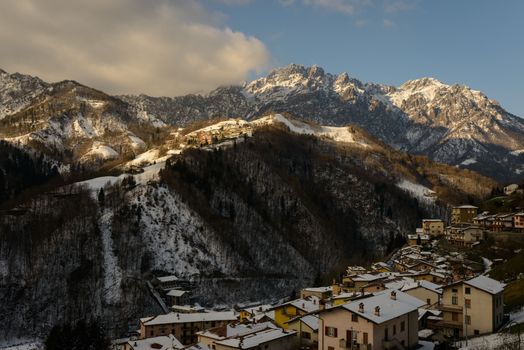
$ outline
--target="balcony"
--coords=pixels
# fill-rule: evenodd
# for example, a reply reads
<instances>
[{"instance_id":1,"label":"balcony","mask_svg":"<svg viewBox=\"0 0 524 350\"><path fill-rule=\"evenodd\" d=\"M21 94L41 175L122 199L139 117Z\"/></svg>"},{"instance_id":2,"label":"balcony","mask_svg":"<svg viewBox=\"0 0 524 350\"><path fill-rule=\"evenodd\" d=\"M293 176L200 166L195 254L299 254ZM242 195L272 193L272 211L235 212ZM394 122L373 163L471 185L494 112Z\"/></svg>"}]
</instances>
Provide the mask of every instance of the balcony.
<instances>
[{"instance_id":1,"label":"balcony","mask_svg":"<svg viewBox=\"0 0 524 350\"><path fill-rule=\"evenodd\" d=\"M442 311L453 312L458 312L462 313L463 309L463 307L459 305L445 304L443 304L439 306L438 309Z\"/></svg>"},{"instance_id":2,"label":"balcony","mask_svg":"<svg viewBox=\"0 0 524 350\"><path fill-rule=\"evenodd\" d=\"M434 324L438 328L443 328L447 329L451 328L454 329L458 329L462 330L463 326L463 325L462 321L444 320L442 320Z\"/></svg>"},{"instance_id":3,"label":"balcony","mask_svg":"<svg viewBox=\"0 0 524 350\"><path fill-rule=\"evenodd\" d=\"M354 350L372 350L372 345L370 344L363 344L347 342L346 343L345 339L341 339L340 342L339 346L341 349Z\"/></svg>"}]
</instances>

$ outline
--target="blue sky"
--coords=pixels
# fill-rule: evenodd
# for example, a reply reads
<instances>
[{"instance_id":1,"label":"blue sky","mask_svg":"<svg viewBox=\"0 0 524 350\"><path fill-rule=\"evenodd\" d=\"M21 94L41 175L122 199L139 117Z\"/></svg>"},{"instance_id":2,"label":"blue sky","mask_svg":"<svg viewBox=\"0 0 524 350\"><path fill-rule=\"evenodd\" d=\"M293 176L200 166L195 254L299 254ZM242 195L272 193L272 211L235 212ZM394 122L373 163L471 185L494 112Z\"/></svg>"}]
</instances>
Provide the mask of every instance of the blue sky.
<instances>
[{"instance_id":1,"label":"blue sky","mask_svg":"<svg viewBox=\"0 0 524 350\"><path fill-rule=\"evenodd\" d=\"M295 63L307 65L316 64L333 73L347 72L352 76L363 80L398 85L407 80L425 76L432 76L446 83L461 83L482 91L492 98L496 99L510 112L524 117L524 0L489 1L480 0L293 0L207 0L203 3L208 9L223 15L223 25L257 38L265 44L270 54L269 68Z\"/></svg>"}]
</instances>

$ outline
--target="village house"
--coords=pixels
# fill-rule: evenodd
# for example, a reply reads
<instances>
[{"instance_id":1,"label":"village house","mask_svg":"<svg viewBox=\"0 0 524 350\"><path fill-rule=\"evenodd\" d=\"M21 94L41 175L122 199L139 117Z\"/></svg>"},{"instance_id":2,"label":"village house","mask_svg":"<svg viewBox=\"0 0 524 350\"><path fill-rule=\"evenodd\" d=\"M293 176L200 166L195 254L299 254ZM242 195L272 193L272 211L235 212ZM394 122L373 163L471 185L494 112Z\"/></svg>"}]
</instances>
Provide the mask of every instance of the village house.
<instances>
[{"instance_id":1,"label":"village house","mask_svg":"<svg viewBox=\"0 0 524 350\"><path fill-rule=\"evenodd\" d=\"M483 231L480 227L474 225L462 224L458 224L453 226L448 226L446 230L446 240L453 244L461 247L465 247L470 248L475 242L479 242L484 238Z\"/></svg>"},{"instance_id":2,"label":"village house","mask_svg":"<svg viewBox=\"0 0 524 350\"><path fill-rule=\"evenodd\" d=\"M412 348L418 344L418 308L425 304L420 300L400 291L387 290L374 296L363 299L359 302L355 302L324 310L319 312L320 323L319 332L319 349L326 350L344 349L375 350L399 348Z\"/></svg>"},{"instance_id":3,"label":"village house","mask_svg":"<svg viewBox=\"0 0 524 350\"><path fill-rule=\"evenodd\" d=\"M315 296L311 296L306 298L293 300L277 306L273 308L274 314L274 320L277 325L282 328L287 329L288 326L287 321L297 316L301 316L318 310L324 307L321 303L321 299Z\"/></svg>"},{"instance_id":4,"label":"village house","mask_svg":"<svg viewBox=\"0 0 524 350\"><path fill-rule=\"evenodd\" d=\"M171 275L167 276L164 276L156 278L159 283L160 288L165 290L175 288L177 287L179 279L175 276Z\"/></svg>"},{"instance_id":5,"label":"village house","mask_svg":"<svg viewBox=\"0 0 524 350\"><path fill-rule=\"evenodd\" d=\"M300 293L300 298L304 299L305 298L312 296L314 296L322 300L324 300L330 298L333 294L333 290L331 286L326 286L328 287L311 287L302 289Z\"/></svg>"},{"instance_id":6,"label":"village house","mask_svg":"<svg viewBox=\"0 0 524 350\"><path fill-rule=\"evenodd\" d=\"M434 283L423 280L420 280L413 283L409 283L404 285L400 290L424 302L426 307L436 306L440 303L440 299L442 294L442 286Z\"/></svg>"},{"instance_id":7,"label":"village house","mask_svg":"<svg viewBox=\"0 0 524 350\"><path fill-rule=\"evenodd\" d=\"M444 227L445 229L444 221L440 219L423 219L422 222L422 230L425 235L429 235L433 237L437 237L443 235L444 233Z\"/></svg>"},{"instance_id":8,"label":"village house","mask_svg":"<svg viewBox=\"0 0 524 350\"><path fill-rule=\"evenodd\" d=\"M408 234L408 244L411 246L420 245L424 245L430 242L431 236L428 234Z\"/></svg>"},{"instance_id":9,"label":"village house","mask_svg":"<svg viewBox=\"0 0 524 350\"><path fill-rule=\"evenodd\" d=\"M166 295L169 305L185 305L189 303L189 292L184 290L176 289L170 289L166 294Z\"/></svg>"},{"instance_id":10,"label":"village house","mask_svg":"<svg viewBox=\"0 0 524 350\"><path fill-rule=\"evenodd\" d=\"M257 350L257 349L280 350L292 350L296 349L297 342L296 331L292 330L287 331L277 327L269 322L257 324L237 325L233 324L215 328L204 331L198 333L198 342L214 350L249 349Z\"/></svg>"},{"instance_id":11,"label":"village house","mask_svg":"<svg viewBox=\"0 0 524 350\"><path fill-rule=\"evenodd\" d=\"M196 343L197 338L196 333L203 330L227 324L232 321L236 321L237 317L232 311L226 312L189 313L171 313L144 318L140 319L140 339L161 336L171 334L181 341L184 345Z\"/></svg>"},{"instance_id":12,"label":"village house","mask_svg":"<svg viewBox=\"0 0 524 350\"><path fill-rule=\"evenodd\" d=\"M177 339L173 335L169 334L170 335L154 337L144 339L130 340L124 344L124 350L152 350L150 349L159 350L179 350L184 348L184 345Z\"/></svg>"},{"instance_id":13,"label":"village house","mask_svg":"<svg viewBox=\"0 0 524 350\"><path fill-rule=\"evenodd\" d=\"M518 184L512 184L505 186L503 190L505 195L510 195L514 193L514 192L518 190L519 186Z\"/></svg>"},{"instance_id":14,"label":"village house","mask_svg":"<svg viewBox=\"0 0 524 350\"><path fill-rule=\"evenodd\" d=\"M477 215L478 207L470 205L464 205L460 206L452 207L451 220L452 225L456 224L467 223L473 223L473 218Z\"/></svg>"},{"instance_id":15,"label":"village house","mask_svg":"<svg viewBox=\"0 0 524 350\"><path fill-rule=\"evenodd\" d=\"M440 310L442 311L442 321L438 322L437 326L445 335L455 338L463 337L467 334L468 336L484 334L495 332L502 324L503 320L503 293L505 285L491 278L482 275L466 281L459 281L443 287Z\"/></svg>"},{"instance_id":16,"label":"village house","mask_svg":"<svg viewBox=\"0 0 524 350\"><path fill-rule=\"evenodd\" d=\"M495 232L512 231L513 229L514 218L514 214L510 213L506 213L502 214L494 215L494 219L492 225L492 231Z\"/></svg>"},{"instance_id":17,"label":"village house","mask_svg":"<svg viewBox=\"0 0 524 350\"><path fill-rule=\"evenodd\" d=\"M306 315L304 316L299 316L288 321L287 322L288 326L288 330L293 330L296 332L297 342L300 348L306 347L310 347L318 344L318 338L319 320L318 316L314 315Z\"/></svg>"},{"instance_id":18,"label":"village house","mask_svg":"<svg viewBox=\"0 0 524 350\"><path fill-rule=\"evenodd\" d=\"M490 215L489 212L484 212L480 214L473 218L473 223L478 226L484 230L492 230L493 226L493 223L495 215Z\"/></svg>"},{"instance_id":19,"label":"village house","mask_svg":"<svg viewBox=\"0 0 524 350\"><path fill-rule=\"evenodd\" d=\"M515 231L520 232L524 232L524 212L519 212L514 215L514 227Z\"/></svg>"},{"instance_id":20,"label":"village house","mask_svg":"<svg viewBox=\"0 0 524 350\"><path fill-rule=\"evenodd\" d=\"M391 272L391 267L387 264L383 262L379 262L372 264L371 269L374 272L382 273L387 272Z\"/></svg>"},{"instance_id":21,"label":"village house","mask_svg":"<svg viewBox=\"0 0 524 350\"><path fill-rule=\"evenodd\" d=\"M246 322L254 320L263 316L274 312L269 310L273 309L272 308L272 305L267 304L265 305L260 305L247 308L240 309L239 316L239 320L242 322Z\"/></svg>"}]
</instances>

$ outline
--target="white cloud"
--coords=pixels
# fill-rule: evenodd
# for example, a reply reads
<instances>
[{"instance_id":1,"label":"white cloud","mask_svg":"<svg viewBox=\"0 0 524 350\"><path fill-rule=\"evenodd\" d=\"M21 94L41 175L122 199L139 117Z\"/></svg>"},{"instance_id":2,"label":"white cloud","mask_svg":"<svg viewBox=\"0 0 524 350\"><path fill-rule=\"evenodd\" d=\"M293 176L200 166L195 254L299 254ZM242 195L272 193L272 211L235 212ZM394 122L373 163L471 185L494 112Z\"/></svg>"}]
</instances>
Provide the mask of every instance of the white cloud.
<instances>
[{"instance_id":1,"label":"white cloud","mask_svg":"<svg viewBox=\"0 0 524 350\"><path fill-rule=\"evenodd\" d=\"M304 0L304 3L308 5L313 5L315 6L328 8L328 9L352 15L355 11L355 8L351 1L345 0Z\"/></svg>"},{"instance_id":2,"label":"white cloud","mask_svg":"<svg viewBox=\"0 0 524 350\"><path fill-rule=\"evenodd\" d=\"M145 93L153 95L177 95L186 93L207 91L221 84L236 83L245 79L251 71L264 69L269 59L268 50L260 40L222 26L223 16L206 10L197 1L171 0L97 0L81 1L59 0L3 0L0 15L0 67L7 71L33 74L50 81L73 79L111 93Z\"/></svg>"},{"instance_id":3,"label":"white cloud","mask_svg":"<svg viewBox=\"0 0 524 350\"><path fill-rule=\"evenodd\" d=\"M394 13L413 10L416 6L415 1L413 0L385 0L384 3L384 11L388 13Z\"/></svg>"},{"instance_id":4,"label":"white cloud","mask_svg":"<svg viewBox=\"0 0 524 350\"><path fill-rule=\"evenodd\" d=\"M383 26L386 28L391 28L396 26L395 22L392 21L387 19L384 19L383 22Z\"/></svg>"}]
</instances>

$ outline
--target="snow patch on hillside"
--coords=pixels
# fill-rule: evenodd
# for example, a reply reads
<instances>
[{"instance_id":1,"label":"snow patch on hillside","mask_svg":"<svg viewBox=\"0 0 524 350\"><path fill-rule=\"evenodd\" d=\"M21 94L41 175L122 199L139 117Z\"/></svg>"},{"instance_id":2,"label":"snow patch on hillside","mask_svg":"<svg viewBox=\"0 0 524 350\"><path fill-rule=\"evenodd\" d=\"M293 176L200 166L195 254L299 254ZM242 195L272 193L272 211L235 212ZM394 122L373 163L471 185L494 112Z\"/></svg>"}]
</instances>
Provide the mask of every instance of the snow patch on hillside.
<instances>
[{"instance_id":1,"label":"snow patch on hillside","mask_svg":"<svg viewBox=\"0 0 524 350\"><path fill-rule=\"evenodd\" d=\"M146 144L143 140L138 137L134 135L128 135L129 138L131 142L131 146L134 148L136 148L141 149L146 148Z\"/></svg>"},{"instance_id":2,"label":"snow patch on hillside","mask_svg":"<svg viewBox=\"0 0 524 350\"><path fill-rule=\"evenodd\" d=\"M112 148L100 142L96 141L97 142L94 142L91 148L83 157L90 157L99 158L103 159L103 160L114 159L118 157L118 153Z\"/></svg>"},{"instance_id":3,"label":"snow patch on hillside","mask_svg":"<svg viewBox=\"0 0 524 350\"><path fill-rule=\"evenodd\" d=\"M421 201L432 204L435 202L435 198L430 196L434 191L422 185L415 183L409 181L404 179L395 185L404 190L410 194L415 198Z\"/></svg>"},{"instance_id":4,"label":"snow patch on hillside","mask_svg":"<svg viewBox=\"0 0 524 350\"><path fill-rule=\"evenodd\" d=\"M470 165L478 162L477 161L477 160L473 158L469 158L461 162L462 165Z\"/></svg>"},{"instance_id":5,"label":"snow patch on hillside","mask_svg":"<svg viewBox=\"0 0 524 350\"><path fill-rule=\"evenodd\" d=\"M101 234L103 250L104 268L104 293L105 301L110 304L115 304L121 299L121 291L120 286L122 279L122 272L118 265L118 261L113 250L113 241L111 235L112 230L111 225L113 216L113 212L106 208L103 212L99 220L99 227Z\"/></svg>"},{"instance_id":6,"label":"snow patch on hillside","mask_svg":"<svg viewBox=\"0 0 524 350\"><path fill-rule=\"evenodd\" d=\"M288 127L291 132L306 135L311 135L319 137L325 137L333 140L337 142L352 143L364 147L369 147L369 145L355 140L354 134L349 127L337 127L313 125L300 121L287 118L280 114L276 114L257 119L251 122L254 125L269 125L277 123L281 123Z\"/></svg>"}]
</instances>

